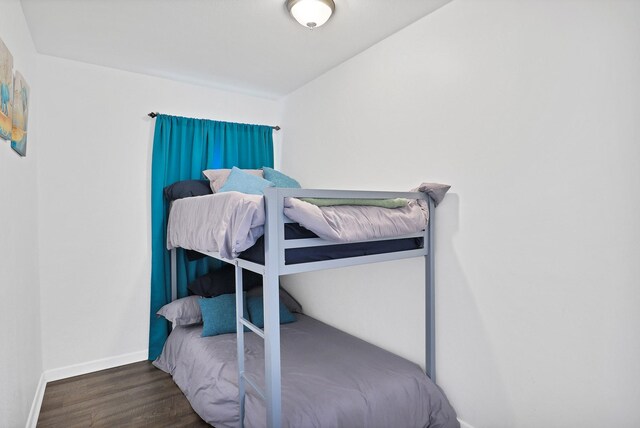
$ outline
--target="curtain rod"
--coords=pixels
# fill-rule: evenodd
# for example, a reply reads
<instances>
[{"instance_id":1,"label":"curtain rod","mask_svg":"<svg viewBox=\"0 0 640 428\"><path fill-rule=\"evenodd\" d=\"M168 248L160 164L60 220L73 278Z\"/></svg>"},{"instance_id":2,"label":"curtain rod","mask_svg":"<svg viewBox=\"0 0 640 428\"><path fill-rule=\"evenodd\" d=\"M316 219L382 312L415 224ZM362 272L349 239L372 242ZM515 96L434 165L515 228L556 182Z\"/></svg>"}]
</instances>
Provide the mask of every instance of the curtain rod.
<instances>
[{"instance_id":1,"label":"curtain rod","mask_svg":"<svg viewBox=\"0 0 640 428\"><path fill-rule=\"evenodd\" d=\"M154 118L160 114L161 113L155 112L152 112L148 113L148 115L149 117ZM271 128L277 131L279 131L281 129L280 127L276 125L277 126L271 126Z\"/></svg>"}]
</instances>

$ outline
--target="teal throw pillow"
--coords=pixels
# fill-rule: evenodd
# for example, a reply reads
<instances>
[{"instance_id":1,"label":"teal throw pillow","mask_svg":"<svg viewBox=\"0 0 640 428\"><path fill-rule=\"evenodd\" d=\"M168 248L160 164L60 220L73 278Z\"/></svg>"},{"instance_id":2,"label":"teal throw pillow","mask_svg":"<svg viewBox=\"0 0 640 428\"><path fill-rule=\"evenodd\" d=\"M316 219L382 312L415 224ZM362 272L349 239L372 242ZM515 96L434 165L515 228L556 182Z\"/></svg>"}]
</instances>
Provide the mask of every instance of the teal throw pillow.
<instances>
[{"instance_id":1,"label":"teal throw pillow","mask_svg":"<svg viewBox=\"0 0 640 428\"><path fill-rule=\"evenodd\" d=\"M260 328L264 328L263 296L251 296L246 299L246 304L248 308L250 319L253 324ZM290 323L296 321L295 317L280 300L279 304L280 322L282 324Z\"/></svg>"},{"instance_id":2,"label":"teal throw pillow","mask_svg":"<svg viewBox=\"0 0 640 428\"><path fill-rule=\"evenodd\" d=\"M274 183L275 187L284 188L302 188L298 181L272 168L267 167L263 167L264 178L270 182Z\"/></svg>"},{"instance_id":3,"label":"teal throw pillow","mask_svg":"<svg viewBox=\"0 0 640 428\"><path fill-rule=\"evenodd\" d=\"M226 333L236 333L236 309L235 294L225 294L211 298L202 298L198 300L201 309L203 324L202 337L213 336ZM247 315L247 303L243 294L245 318L249 319ZM245 331L249 330L245 327Z\"/></svg>"},{"instance_id":4,"label":"teal throw pillow","mask_svg":"<svg viewBox=\"0 0 640 428\"><path fill-rule=\"evenodd\" d=\"M274 183L257 176L249 174L236 167L233 167L224 185L219 189L218 193L233 191L235 191L247 194L263 195L265 187L274 187Z\"/></svg>"}]
</instances>

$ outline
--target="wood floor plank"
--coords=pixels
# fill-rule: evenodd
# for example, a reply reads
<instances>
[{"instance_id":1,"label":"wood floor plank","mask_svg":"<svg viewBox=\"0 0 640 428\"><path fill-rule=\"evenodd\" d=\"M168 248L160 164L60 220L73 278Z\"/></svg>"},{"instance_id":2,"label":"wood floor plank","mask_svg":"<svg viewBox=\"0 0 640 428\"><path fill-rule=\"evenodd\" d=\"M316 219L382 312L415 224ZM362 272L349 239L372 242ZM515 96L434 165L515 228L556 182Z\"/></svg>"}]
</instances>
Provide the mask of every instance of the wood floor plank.
<instances>
[{"instance_id":1,"label":"wood floor plank","mask_svg":"<svg viewBox=\"0 0 640 428\"><path fill-rule=\"evenodd\" d=\"M146 361L66 379L47 384L37 426L41 428L56 427L170 427L204 427L208 426L193 410L184 396L169 375L153 367L150 362Z\"/></svg>"}]
</instances>

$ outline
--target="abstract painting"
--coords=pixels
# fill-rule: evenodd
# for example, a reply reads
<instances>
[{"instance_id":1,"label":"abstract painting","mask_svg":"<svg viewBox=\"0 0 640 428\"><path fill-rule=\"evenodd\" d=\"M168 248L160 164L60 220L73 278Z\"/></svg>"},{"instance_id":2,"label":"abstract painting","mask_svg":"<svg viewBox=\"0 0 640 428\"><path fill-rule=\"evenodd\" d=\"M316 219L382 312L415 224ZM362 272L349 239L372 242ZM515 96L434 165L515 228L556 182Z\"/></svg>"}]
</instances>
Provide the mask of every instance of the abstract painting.
<instances>
[{"instance_id":1,"label":"abstract painting","mask_svg":"<svg viewBox=\"0 0 640 428\"><path fill-rule=\"evenodd\" d=\"M11 54L5 44L0 40L0 112L0 138L11 142L12 122L12 105L11 100L13 89L12 90L13 82L13 59Z\"/></svg>"},{"instance_id":2,"label":"abstract painting","mask_svg":"<svg viewBox=\"0 0 640 428\"><path fill-rule=\"evenodd\" d=\"M13 99L13 107L12 130L11 147L21 156L26 156L27 133L27 129L29 109L29 88L23 76L16 70L13 84L14 88Z\"/></svg>"}]
</instances>

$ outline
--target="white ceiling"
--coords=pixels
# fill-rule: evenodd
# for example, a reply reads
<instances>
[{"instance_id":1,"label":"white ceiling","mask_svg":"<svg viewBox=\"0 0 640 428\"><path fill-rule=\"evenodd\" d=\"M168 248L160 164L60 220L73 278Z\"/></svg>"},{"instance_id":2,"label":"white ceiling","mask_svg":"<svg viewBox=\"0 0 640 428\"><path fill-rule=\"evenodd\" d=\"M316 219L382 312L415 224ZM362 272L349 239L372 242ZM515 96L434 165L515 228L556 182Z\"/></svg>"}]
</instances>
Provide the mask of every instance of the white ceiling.
<instances>
[{"instance_id":1,"label":"white ceiling","mask_svg":"<svg viewBox=\"0 0 640 428\"><path fill-rule=\"evenodd\" d=\"M37 50L43 54L261 96L276 98L296 89L344 61L440 7L451 0L335 0L337 10L327 24L314 30L306 29L293 20L287 12L284 0L20 0Z\"/></svg>"}]
</instances>

